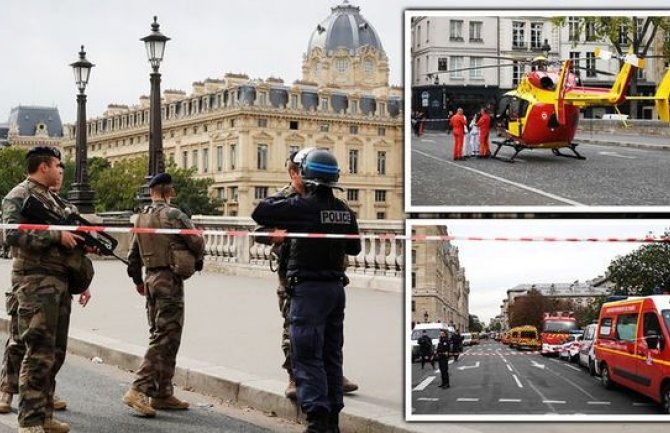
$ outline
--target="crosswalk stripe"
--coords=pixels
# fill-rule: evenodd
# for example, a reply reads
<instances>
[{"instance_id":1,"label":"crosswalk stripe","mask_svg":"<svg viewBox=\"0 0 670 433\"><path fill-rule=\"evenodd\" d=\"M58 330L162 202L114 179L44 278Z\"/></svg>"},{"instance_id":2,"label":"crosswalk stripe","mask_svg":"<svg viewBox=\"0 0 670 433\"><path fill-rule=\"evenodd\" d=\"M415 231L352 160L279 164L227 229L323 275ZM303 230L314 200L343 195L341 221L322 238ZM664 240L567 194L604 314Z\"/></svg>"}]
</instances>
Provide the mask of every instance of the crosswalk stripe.
<instances>
[{"instance_id":1,"label":"crosswalk stripe","mask_svg":"<svg viewBox=\"0 0 670 433\"><path fill-rule=\"evenodd\" d=\"M431 376L427 378L414 388L413 391L422 391L437 377L435 376Z\"/></svg>"},{"instance_id":2,"label":"crosswalk stripe","mask_svg":"<svg viewBox=\"0 0 670 433\"><path fill-rule=\"evenodd\" d=\"M519 399L506 399L502 398L497 401L502 402L520 402L523 400Z\"/></svg>"},{"instance_id":3,"label":"crosswalk stripe","mask_svg":"<svg viewBox=\"0 0 670 433\"><path fill-rule=\"evenodd\" d=\"M426 401L435 402L439 401L439 398L431 398L421 397L416 400L421 401Z\"/></svg>"},{"instance_id":4,"label":"crosswalk stripe","mask_svg":"<svg viewBox=\"0 0 670 433\"><path fill-rule=\"evenodd\" d=\"M457 401L462 402L478 402L479 400L479 398L457 398Z\"/></svg>"},{"instance_id":5,"label":"crosswalk stripe","mask_svg":"<svg viewBox=\"0 0 670 433\"><path fill-rule=\"evenodd\" d=\"M543 403L548 404L565 404L566 402L567 401L550 400L543 400Z\"/></svg>"},{"instance_id":6,"label":"crosswalk stripe","mask_svg":"<svg viewBox=\"0 0 670 433\"><path fill-rule=\"evenodd\" d=\"M612 403L608 401L590 401L586 403L589 405L609 405Z\"/></svg>"}]
</instances>

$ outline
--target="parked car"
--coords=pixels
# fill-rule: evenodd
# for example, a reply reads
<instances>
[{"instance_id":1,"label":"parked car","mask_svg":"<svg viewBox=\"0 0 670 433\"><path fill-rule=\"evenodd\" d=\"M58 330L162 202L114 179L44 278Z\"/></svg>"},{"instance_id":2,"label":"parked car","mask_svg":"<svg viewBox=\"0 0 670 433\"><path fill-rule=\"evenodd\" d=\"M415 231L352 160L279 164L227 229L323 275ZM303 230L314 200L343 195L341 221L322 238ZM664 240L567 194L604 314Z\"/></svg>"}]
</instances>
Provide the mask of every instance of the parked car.
<instances>
[{"instance_id":1,"label":"parked car","mask_svg":"<svg viewBox=\"0 0 670 433\"><path fill-rule=\"evenodd\" d=\"M580 366L586 367L591 375L596 375L596 360L594 346L594 342L597 328L597 324L594 323L586 326L579 351L578 362Z\"/></svg>"},{"instance_id":2,"label":"parked car","mask_svg":"<svg viewBox=\"0 0 670 433\"><path fill-rule=\"evenodd\" d=\"M473 344L472 341L472 334L470 333L464 333L462 334L461 334L463 338L463 346L468 346Z\"/></svg>"},{"instance_id":3,"label":"parked car","mask_svg":"<svg viewBox=\"0 0 670 433\"><path fill-rule=\"evenodd\" d=\"M448 324L437 322L431 323L420 323L415 326L412 331L411 336L412 358L412 362L420 358L418 340L425 330L427 335L431 338L433 344L433 348L436 348L439 340L439 332L442 330L446 330L448 334L454 332L454 328L447 325Z\"/></svg>"},{"instance_id":4,"label":"parked car","mask_svg":"<svg viewBox=\"0 0 670 433\"><path fill-rule=\"evenodd\" d=\"M558 353L559 359L565 359L571 362L576 362L578 357L581 344L583 338L583 334L570 334L567 340L561 347Z\"/></svg>"},{"instance_id":5,"label":"parked car","mask_svg":"<svg viewBox=\"0 0 670 433\"><path fill-rule=\"evenodd\" d=\"M656 295L644 297L633 297L603 304L600 314L595 342L596 370L600 373L602 386L609 389L617 385L626 387L649 397L660 404L663 413L670 415L670 295Z\"/></svg>"}]
</instances>

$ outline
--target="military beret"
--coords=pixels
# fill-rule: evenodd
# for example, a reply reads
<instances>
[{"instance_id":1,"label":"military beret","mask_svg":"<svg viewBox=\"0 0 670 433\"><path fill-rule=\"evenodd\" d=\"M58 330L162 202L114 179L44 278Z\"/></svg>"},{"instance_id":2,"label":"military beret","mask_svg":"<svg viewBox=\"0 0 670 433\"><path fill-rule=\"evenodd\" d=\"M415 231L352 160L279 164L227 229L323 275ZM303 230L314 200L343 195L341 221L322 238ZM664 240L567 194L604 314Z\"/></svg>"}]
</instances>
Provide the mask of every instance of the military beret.
<instances>
[{"instance_id":1,"label":"military beret","mask_svg":"<svg viewBox=\"0 0 670 433\"><path fill-rule=\"evenodd\" d=\"M163 184L170 184L172 183L172 179L170 174L166 173L159 173L152 178L149 184L149 187L152 188L155 186Z\"/></svg>"},{"instance_id":2,"label":"military beret","mask_svg":"<svg viewBox=\"0 0 670 433\"><path fill-rule=\"evenodd\" d=\"M39 146L31 148L26 155L26 159L35 156L48 156L56 158L60 160L61 158L61 153L57 148L48 146Z\"/></svg>"}]
</instances>

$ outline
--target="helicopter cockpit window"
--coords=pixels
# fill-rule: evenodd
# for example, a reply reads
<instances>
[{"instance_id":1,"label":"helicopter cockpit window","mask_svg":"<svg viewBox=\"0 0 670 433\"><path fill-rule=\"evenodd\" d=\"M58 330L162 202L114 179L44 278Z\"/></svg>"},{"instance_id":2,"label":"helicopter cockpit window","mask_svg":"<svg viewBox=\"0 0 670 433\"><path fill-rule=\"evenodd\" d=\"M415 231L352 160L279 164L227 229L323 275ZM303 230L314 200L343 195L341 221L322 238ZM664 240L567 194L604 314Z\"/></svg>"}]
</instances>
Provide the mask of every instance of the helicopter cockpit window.
<instances>
[{"instance_id":1,"label":"helicopter cockpit window","mask_svg":"<svg viewBox=\"0 0 670 433\"><path fill-rule=\"evenodd\" d=\"M511 121L518 121L518 119L524 117L529 104L526 100L518 98L512 98L510 105L510 110L509 117Z\"/></svg>"}]
</instances>

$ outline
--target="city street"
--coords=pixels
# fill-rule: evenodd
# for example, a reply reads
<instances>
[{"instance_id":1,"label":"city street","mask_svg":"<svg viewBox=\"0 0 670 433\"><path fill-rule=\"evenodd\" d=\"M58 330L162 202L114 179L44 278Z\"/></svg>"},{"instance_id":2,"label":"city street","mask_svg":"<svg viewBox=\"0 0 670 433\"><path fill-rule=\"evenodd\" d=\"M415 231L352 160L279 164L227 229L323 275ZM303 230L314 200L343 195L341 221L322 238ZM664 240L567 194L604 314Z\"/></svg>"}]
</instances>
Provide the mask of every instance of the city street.
<instances>
[{"instance_id":1,"label":"city street","mask_svg":"<svg viewBox=\"0 0 670 433\"><path fill-rule=\"evenodd\" d=\"M597 141L590 140L577 147L586 160L554 156L549 149L523 150L513 164L491 159L471 159L456 162L452 160L453 136L442 133L429 132L421 137L412 136L411 147L411 206L667 206L669 197L666 185L670 182L670 172L664 168L670 164L670 152L655 149L667 144L667 139L660 137L631 137L631 142L641 142L642 147L624 147L621 136L599 135ZM512 154L511 148L503 148L499 155L509 158ZM493 132L491 140L498 139Z\"/></svg>"},{"instance_id":2,"label":"city street","mask_svg":"<svg viewBox=\"0 0 670 433\"><path fill-rule=\"evenodd\" d=\"M493 340L483 340L480 345L466 347L458 362L450 361L450 389L439 388L440 380L439 369L432 370L428 364L423 371L420 363L412 363L412 409L414 415L467 415L471 414L524 415L562 414L625 415L662 414L654 402L641 395L623 389L607 390L602 387L599 378L590 376L586 370L566 361L542 356L537 352L518 351Z\"/></svg>"}]
</instances>

